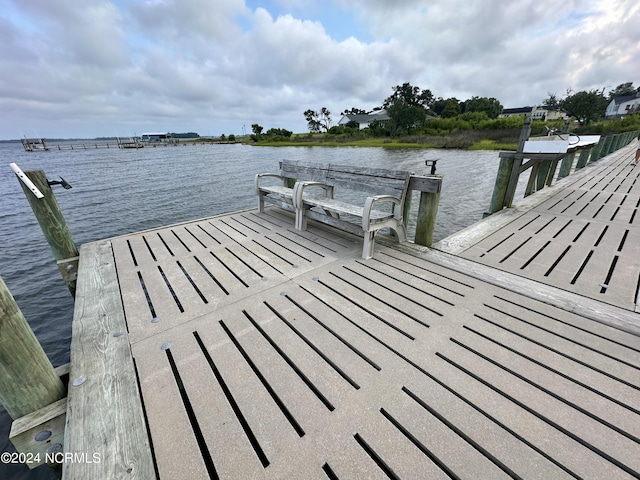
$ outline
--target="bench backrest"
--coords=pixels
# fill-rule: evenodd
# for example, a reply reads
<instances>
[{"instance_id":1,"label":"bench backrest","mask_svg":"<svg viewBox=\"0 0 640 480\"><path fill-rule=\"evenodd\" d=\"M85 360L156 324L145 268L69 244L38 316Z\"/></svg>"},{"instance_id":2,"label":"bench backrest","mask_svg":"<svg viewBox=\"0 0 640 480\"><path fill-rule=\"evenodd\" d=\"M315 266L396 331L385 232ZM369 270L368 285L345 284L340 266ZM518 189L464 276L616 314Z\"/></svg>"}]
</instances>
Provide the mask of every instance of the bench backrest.
<instances>
[{"instance_id":1,"label":"bench backrest","mask_svg":"<svg viewBox=\"0 0 640 480\"><path fill-rule=\"evenodd\" d=\"M393 170L335 164L324 164L308 162L296 162L285 160L280 162L280 173L283 177L301 180L319 181L331 186L360 191L375 195L380 194L391 195L397 198L404 200L410 179L411 173L406 171Z\"/></svg>"}]
</instances>

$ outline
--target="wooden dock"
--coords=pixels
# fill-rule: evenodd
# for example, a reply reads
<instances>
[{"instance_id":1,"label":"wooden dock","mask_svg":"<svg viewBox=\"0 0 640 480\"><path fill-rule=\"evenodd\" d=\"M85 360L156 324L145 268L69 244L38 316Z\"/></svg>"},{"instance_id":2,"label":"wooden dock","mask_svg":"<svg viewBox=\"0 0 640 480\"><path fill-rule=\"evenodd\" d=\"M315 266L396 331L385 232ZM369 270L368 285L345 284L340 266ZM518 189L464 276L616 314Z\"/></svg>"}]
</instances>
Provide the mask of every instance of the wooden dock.
<instances>
[{"instance_id":1,"label":"wooden dock","mask_svg":"<svg viewBox=\"0 0 640 480\"><path fill-rule=\"evenodd\" d=\"M310 220L308 232L295 231L293 216L277 209L238 212L83 245L80 249L64 452L99 454L101 462L64 462L64 478L257 479L463 478L486 479L640 478L640 318L638 314L640 169L628 167L633 150L627 147L528 199L524 207L499 214L437 246L443 251L379 242L373 259L361 260L362 239Z\"/></svg>"}]
</instances>

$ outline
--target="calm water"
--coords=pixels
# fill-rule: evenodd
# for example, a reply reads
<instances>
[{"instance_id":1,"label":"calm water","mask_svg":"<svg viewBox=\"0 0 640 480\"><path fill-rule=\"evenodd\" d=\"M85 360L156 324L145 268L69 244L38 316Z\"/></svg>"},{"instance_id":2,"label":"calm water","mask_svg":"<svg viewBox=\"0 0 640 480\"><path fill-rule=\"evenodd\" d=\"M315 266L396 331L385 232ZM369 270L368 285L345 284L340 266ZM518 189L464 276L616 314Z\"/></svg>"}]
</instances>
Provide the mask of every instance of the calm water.
<instances>
[{"instance_id":1,"label":"calm water","mask_svg":"<svg viewBox=\"0 0 640 480\"><path fill-rule=\"evenodd\" d=\"M53 363L57 366L68 362L73 304L69 293L61 279L48 246L38 226L15 176L7 164L14 161L24 170L43 169L50 180L63 176L73 187L72 191L55 187L56 196L76 243L80 244L127 233L236 210L254 208L253 178L256 173L277 171L279 159L330 162L414 171L417 175L426 173L425 160L438 158L437 173L445 174L434 240L441 239L481 219L488 206L499 161L498 153L490 151L388 150L377 148L352 148L290 147L276 148L233 145L162 147L133 150L103 149L66 151L24 152L21 143L0 143L0 273ZM0 465L0 479L45 479L56 478L44 467L30 472L26 467ZM0 406L0 452L13 451L8 439L10 419Z\"/></svg>"}]
</instances>

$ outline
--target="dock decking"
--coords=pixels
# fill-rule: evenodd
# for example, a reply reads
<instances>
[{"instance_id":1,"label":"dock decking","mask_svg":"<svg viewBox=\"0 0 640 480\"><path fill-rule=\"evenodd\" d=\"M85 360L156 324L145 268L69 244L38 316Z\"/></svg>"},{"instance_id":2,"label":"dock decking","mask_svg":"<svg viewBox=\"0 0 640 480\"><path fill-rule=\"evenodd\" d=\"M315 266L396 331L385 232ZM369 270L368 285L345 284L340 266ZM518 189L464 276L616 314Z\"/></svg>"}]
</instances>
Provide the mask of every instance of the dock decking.
<instances>
[{"instance_id":1,"label":"dock decking","mask_svg":"<svg viewBox=\"0 0 640 480\"><path fill-rule=\"evenodd\" d=\"M606 164L589 170L575 178L567 178L559 193L535 205L505 227L499 229L477 242L454 252L459 255L487 265L626 309L640 313L638 296L640 285L640 174L640 168L629 166L634 152L627 148L610 156Z\"/></svg>"},{"instance_id":2,"label":"dock decking","mask_svg":"<svg viewBox=\"0 0 640 480\"><path fill-rule=\"evenodd\" d=\"M379 243L373 260L361 260L362 239L313 222L306 233L293 229L293 217L277 209L240 212L82 245L73 332L70 385L65 452L101 452L102 462L64 464L64 479L108 478L221 479L500 478L640 478L640 326L631 295L638 277L638 220L630 217L639 197L621 154L591 169L590 184L574 184L479 243L475 242L459 256L410 247L397 248ZM589 235L601 236L610 256L593 253L575 283L566 280L561 260L547 277L539 250L563 252L562 238L569 239L572 250ZM609 285L601 295L597 287L583 287L588 279ZM592 200L599 188L604 201L602 209ZM612 274L606 279L614 255L619 256ZM590 200L586 208L569 203Z\"/></svg>"}]
</instances>

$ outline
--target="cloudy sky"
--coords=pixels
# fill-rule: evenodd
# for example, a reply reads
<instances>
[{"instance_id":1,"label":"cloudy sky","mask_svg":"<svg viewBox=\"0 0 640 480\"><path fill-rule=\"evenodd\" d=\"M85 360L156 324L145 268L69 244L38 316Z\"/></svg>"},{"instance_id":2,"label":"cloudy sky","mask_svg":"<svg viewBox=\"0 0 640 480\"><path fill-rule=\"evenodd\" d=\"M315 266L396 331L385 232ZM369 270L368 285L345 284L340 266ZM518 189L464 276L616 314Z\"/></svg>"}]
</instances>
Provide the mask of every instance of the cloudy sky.
<instances>
[{"instance_id":1,"label":"cloudy sky","mask_svg":"<svg viewBox=\"0 0 640 480\"><path fill-rule=\"evenodd\" d=\"M640 86L640 2L633 0L130 0L0 0L0 138L126 136L156 131L197 132L202 135L240 134L254 124L305 132L304 110L328 107L335 123L346 108L373 109L392 93L392 87L406 82L431 90L436 97L466 99L474 95L498 98L505 108L538 104L552 93L563 96L567 90L609 90L628 81Z\"/></svg>"}]
</instances>

